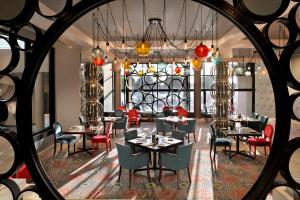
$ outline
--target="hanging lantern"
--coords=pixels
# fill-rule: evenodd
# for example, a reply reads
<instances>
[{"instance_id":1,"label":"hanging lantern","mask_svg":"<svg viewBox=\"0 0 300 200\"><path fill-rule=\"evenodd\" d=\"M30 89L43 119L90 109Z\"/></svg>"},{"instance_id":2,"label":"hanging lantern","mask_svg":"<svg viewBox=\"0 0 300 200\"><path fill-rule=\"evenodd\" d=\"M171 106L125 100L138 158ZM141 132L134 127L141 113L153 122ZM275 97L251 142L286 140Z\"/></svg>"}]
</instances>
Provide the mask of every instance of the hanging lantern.
<instances>
[{"instance_id":1,"label":"hanging lantern","mask_svg":"<svg viewBox=\"0 0 300 200\"><path fill-rule=\"evenodd\" d=\"M131 64L130 60L126 58L124 62L123 61L123 65L124 69L129 69Z\"/></svg>"},{"instance_id":2,"label":"hanging lantern","mask_svg":"<svg viewBox=\"0 0 300 200\"><path fill-rule=\"evenodd\" d=\"M92 57L93 59L98 58L103 58L104 57L104 53L103 49L98 46L97 47L92 49Z\"/></svg>"},{"instance_id":3,"label":"hanging lantern","mask_svg":"<svg viewBox=\"0 0 300 200\"><path fill-rule=\"evenodd\" d=\"M181 69L178 65L175 69L175 73L178 75L180 75L181 71Z\"/></svg>"},{"instance_id":4,"label":"hanging lantern","mask_svg":"<svg viewBox=\"0 0 300 200\"><path fill-rule=\"evenodd\" d=\"M140 77L142 77L144 73L143 69L142 69L140 70L139 70L137 75Z\"/></svg>"},{"instance_id":5,"label":"hanging lantern","mask_svg":"<svg viewBox=\"0 0 300 200\"><path fill-rule=\"evenodd\" d=\"M217 48L215 53L212 55L211 60L214 64L220 64L222 60L222 57L220 53L218 48Z\"/></svg>"},{"instance_id":6,"label":"hanging lantern","mask_svg":"<svg viewBox=\"0 0 300 200\"><path fill-rule=\"evenodd\" d=\"M104 59L103 59L100 57L96 58L94 58L93 63L98 66L102 66L104 63Z\"/></svg>"},{"instance_id":7,"label":"hanging lantern","mask_svg":"<svg viewBox=\"0 0 300 200\"><path fill-rule=\"evenodd\" d=\"M129 69L131 68L124 68L124 74L125 76L129 75Z\"/></svg>"},{"instance_id":8,"label":"hanging lantern","mask_svg":"<svg viewBox=\"0 0 300 200\"><path fill-rule=\"evenodd\" d=\"M143 41L137 43L136 48L136 50L135 48L137 54L142 57L145 57L149 55L151 50L151 46L150 43L143 40Z\"/></svg>"},{"instance_id":9,"label":"hanging lantern","mask_svg":"<svg viewBox=\"0 0 300 200\"><path fill-rule=\"evenodd\" d=\"M207 56L209 52L209 50L207 46L202 44L202 43L195 48L195 53L198 58L203 58Z\"/></svg>"},{"instance_id":10,"label":"hanging lantern","mask_svg":"<svg viewBox=\"0 0 300 200\"><path fill-rule=\"evenodd\" d=\"M156 71L154 67L154 65L153 67L152 65L148 67L148 73L155 73Z\"/></svg>"},{"instance_id":11,"label":"hanging lantern","mask_svg":"<svg viewBox=\"0 0 300 200\"><path fill-rule=\"evenodd\" d=\"M193 59L191 63L194 71L200 71L202 67L202 62L198 60L197 56L196 58Z\"/></svg>"}]
</instances>

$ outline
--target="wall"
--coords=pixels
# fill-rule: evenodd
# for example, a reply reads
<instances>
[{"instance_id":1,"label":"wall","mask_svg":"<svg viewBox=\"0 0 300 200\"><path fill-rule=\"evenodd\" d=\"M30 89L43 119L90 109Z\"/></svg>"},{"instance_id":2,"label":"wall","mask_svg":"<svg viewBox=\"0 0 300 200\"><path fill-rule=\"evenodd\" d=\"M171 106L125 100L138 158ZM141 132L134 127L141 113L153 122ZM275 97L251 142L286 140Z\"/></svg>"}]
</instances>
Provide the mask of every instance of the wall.
<instances>
[{"instance_id":1,"label":"wall","mask_svg":"<svg viewBox=\"0 0 300 200\"><path fill-rule=\"evenodd\" d=\"M113 77L112 64L105 64L107 65L103 65L103 71L104 75L103 79L104 85L103 83L104 95L104 112L111 112L114 110L113 107L114 100L113 99Z\"/></svg>"},{"instance_id":2,"label":"wall","mask_svg":"<svg viewBox=\"0 0 300 200\"><path fill-rule=\"evenodd\" d=\"M80 49L75 47L70 48L70 45L65 45L58 41L55 45L55 88L56 94L55 98L56 106L56 120L61 123L64 130L68 128L73 125L79 124L80 106L80 59Z\"/></svg>"}]
</instances>

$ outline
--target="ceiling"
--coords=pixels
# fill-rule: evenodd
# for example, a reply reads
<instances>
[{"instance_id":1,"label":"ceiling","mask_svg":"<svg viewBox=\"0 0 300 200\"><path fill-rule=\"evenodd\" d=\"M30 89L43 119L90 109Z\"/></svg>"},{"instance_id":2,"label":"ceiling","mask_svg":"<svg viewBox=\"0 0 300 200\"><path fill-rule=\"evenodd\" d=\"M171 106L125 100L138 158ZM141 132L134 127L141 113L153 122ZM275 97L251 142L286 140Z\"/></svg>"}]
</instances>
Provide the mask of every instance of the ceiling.
<instances>
[{"instance_id":1,"label":"ceiling","mask_svg":"<svg viewBox=\"0 0 300 200\"><path fill-rule=\"evenodd\" d=\"M165 24L167 36L171 39L182 40L185 38L185 26L186 28L186 35L188 35L188 40L192 40L200 37L201 25L201 5L190 0L185 1L187 5L186 14L186 26L185 23L184 0L166 0L166 24ZM143 33L143 17L142 0L125 0L124 22L124 35L127 40L134 40L137 36L142 37ZM104 30L107 20L107 7L108 9L108 31L114 36L116 32L123 36L123 14L122 0L117 0L110 3L108 8L106 4L99 8L101 13L99 19L101 26ZM145 0L145 13L146 19L157 17L163 19L163 10L164 0ZM86 34L92 37L92 13L95 13L95 10L87 14L79 19L74 25ZM211 39L211 32L209 31L211 24L211 13L209 8L202 6L203 13L202 15L203 21L203 38ZM221 37L234 27L228 20L221 16L219 16L219 38ZM64 5L65 1L59 0L40 0L55 12L59 11ZM101 40L105 40L104 36L102 36ZM80 2L75 0L74 3ZM214 27L214 31L216 31L216 27ZM127 15L125 14L127 9Z\"/></svg>"}]
</instances>

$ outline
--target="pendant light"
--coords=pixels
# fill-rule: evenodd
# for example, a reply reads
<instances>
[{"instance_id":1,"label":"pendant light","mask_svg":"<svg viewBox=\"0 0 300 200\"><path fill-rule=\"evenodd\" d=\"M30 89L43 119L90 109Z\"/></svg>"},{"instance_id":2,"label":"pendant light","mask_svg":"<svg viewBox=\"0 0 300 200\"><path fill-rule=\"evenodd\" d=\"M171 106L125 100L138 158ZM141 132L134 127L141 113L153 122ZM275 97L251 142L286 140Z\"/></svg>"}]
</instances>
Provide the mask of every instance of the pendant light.
<instances>
[{"instance_id":1,"label":"pendant light","mask_svg":"<svg viewBox=\"0 0 300 200\"><path fill-rule=\"evenodd\" d=\"M149 55L150 55L151 49L151 44L149 42L145 41L145 34L144 30L145 22L145 0L143 0L143 37L142 41L137 43L136 46L135 50L136 50L137 55L139 55L141 57L145 57Z\"/></svg>"},{"instance_id":2,"label":"pendant light","mask_svg":"<svg viewBox=\"0 0 300 200\"><path fill-rule=\"evenodd\" d=\"M202 17L203 13L202 4L201 6L201 41L200 45L198 45L195 49L195 53L198 58L204 58L208 55L209 51L208 47L202 43L203 35Z\"/></svg>"},{"instance_id":3,"label":"pendant light","mask_svg":"<svg viewBox=\"0 0 300 200\"><path fill-rule=\"evenodd\" d=\"M191 64L193 68L194 71L201 71L202 67L202 62L196 57L192 60Z\"/></svg>"},{"instance_id":4,"label":"pendant light","mask_svg":"<svg viewBox=\"0 0 300 200\"><path fill-rule=\"evenodd\" d=\"M222 57L218 47L218 25L219 27L218 20L218 12L216 15L216 43L217 49L216 47L216 52L212 55L211 60L214 64L219 64L221 63L223 58Z\"/></svg>"},{"instance_id":5,"label":"pendant light","mask_svg":"<svg viewBox=\"0 0 300 200\"><path fill-rule=\"evenodd\" d=\"M99 47L99 33L98 35L99 28L98 17L99 7L97 10L97 15L96 17L94 13L92 17L93 26L92 24L93 40L93 46L98 45L92 49L92 54L91 54L93 62L95 65L100 66L104 64L104 58L103 60L104 53L103 49Z\"/></svg>"}]
</instances>

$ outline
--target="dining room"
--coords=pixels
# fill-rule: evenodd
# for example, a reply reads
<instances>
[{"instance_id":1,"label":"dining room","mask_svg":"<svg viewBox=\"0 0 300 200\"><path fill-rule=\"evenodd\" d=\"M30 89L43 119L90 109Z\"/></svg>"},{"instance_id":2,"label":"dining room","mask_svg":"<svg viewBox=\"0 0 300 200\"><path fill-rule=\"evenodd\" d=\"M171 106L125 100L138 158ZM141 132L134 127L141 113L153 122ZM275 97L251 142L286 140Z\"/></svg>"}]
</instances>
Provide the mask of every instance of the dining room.
<instances>
[{"instance_id":1,"label":"dining room","mask_svg":"<svg viewBox=\"0 0 300 200\"><path fill-rule=\"evenodd\" d=\"M0 142L1 146L0 173L8 182L0 180L0 197L11 193L11 199L44 199L43 187L39 186L38 179L50 187L54 197L68 199L256 199L259 193L263 199L299 199L299 156L300 103L298 89L299 71L297 67L299 58L298 48L291 46L295 30L288 20L300 4L296 2L290 2L288 9L280 14L281 18L274 20L259 18L253 23L230 13L243 13L245 7L254 12L279 12L272 2L263 6L266 10L262 11L259 1L246 1L245 5L229 1L215 2L183 0L122 0L99 2L77 15L75 11L88 5L89 1L59 1L39 0L32 24L12 29L0 25ZM279 74L267 58L271 58L283 65L288 63L289 71L286 76L289 81L285 84L289 95L290 126L283 126L284 112L280 103L285 93L278 89L282 86L275 77ZM49 21L60 18L56 28L65 27L58 32L57 39L45 53L40 49L43 58L37 59L34 49L40 47L34 43L52 26ZM36 76L31 89L25 90L25 82L33 79L25 77L34 59L40 62L41 68L32 71ZM26 146L30 141L35 163L15 161L19 155L14 145L20 146L24 153L24 160L28 160ZM274 182L264 182L265 191L258 186L260 182L272 177ZM276 157L279 153L289 155L282 162ZM18 184L18 191L11 190L11 180ZM21 109L30 102L30 115ZM18 96L18 92L25 96L29 90L33 94L28 98ZM275 4L282 7L282 1L278 0ZM12 61L16 56L19 60L16 64ZM61 12L70 12L69 18ZM19 128L26 125L29 131ZM14 139L22 142L13 144ZM221 4L227 8L222 11ZM281 172L275 176L276 170Z\"/></svg>"}]
</instances>

